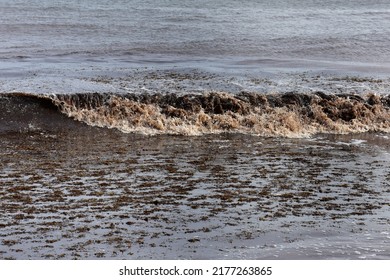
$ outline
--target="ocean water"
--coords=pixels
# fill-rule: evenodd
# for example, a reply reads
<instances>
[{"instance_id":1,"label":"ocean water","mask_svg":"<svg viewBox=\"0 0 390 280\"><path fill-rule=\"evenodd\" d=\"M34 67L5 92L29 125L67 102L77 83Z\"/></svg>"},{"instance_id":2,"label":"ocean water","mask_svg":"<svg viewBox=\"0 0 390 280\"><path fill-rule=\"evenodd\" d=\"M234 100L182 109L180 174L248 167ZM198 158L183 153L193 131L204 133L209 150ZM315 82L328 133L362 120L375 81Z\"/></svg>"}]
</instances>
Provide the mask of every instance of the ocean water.
<instances>
[{"instance_id":1,"label":"ocean water","mask_svg":"<svg viewBox=\"0 0 390 280\"><path fill-rule=\"evenodd\" d=\"M0 0L0 259L281 259L388 259L390 255L389 199L390 159L390 1L331 0L221 1L56 0L52 1Z\"/></svg>"},{"instance_id":2,"label":"ocean water","mask_svg":"<svg viewBox=\"0 0 390 280\"><path fill-rule=\"evenodd\" d=\"M182 86L183 91L196 91L219 90L233 92L244 90L264 92L280 92L296 90L319 90L331 92L365 93L371 91L378 93L387 93L389 68L389 22L390 10L388 1L314 1L310 0L290 1L281 0L275 1L131 1L14 1L1 0L0 5L0 32L1 86L2 92L19 91L36 93L103 92L122 92L146 90L154 91L162 85L149 75L166 74L187 71L201 72L201 81L194 76L188 84L178 77L172 76L170 91ZM344 79L351 76L362 76L367 79L354 81Z\"/></svg>"}]
</instances>

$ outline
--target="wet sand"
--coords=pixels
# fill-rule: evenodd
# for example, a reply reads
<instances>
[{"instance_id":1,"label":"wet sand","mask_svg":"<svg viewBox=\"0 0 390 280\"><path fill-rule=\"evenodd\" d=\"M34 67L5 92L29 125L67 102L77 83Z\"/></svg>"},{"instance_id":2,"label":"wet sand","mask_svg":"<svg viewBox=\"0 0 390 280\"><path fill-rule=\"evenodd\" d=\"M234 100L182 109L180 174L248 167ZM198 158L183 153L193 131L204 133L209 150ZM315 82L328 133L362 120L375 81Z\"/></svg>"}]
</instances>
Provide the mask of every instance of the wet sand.
<instances>
[{"instance_id":1,"label":"wet sand","mask_svg":"<svg viewBox=\"0 0 390 280\"><path fill-rule=\"evenodd\" d=\"M320 135L305 139L268 138L238 134L187 136L124 134L115 130L94 128L81 124L48 131L3 132L0 139L0 236L0 259L388 259L390 255L390 143L388 134Z\"/></svg>"}]
</instances>

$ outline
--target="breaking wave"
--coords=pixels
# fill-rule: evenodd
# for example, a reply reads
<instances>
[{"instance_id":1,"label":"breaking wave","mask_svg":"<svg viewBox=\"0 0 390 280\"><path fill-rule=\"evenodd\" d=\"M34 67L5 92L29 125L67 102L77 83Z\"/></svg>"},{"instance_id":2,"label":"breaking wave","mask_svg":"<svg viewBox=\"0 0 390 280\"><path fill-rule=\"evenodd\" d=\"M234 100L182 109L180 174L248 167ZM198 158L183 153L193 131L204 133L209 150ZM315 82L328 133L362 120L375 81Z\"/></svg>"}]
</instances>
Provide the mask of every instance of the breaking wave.
<instances>
[{"instance_id":1,"label":"breaking wave","mask_svg":"<svg viewBox=\"0 0 390 280\"><path fill-rule=\"evenodd\" d=\"M261 136L292 137L306 137L320 133L344 134L349 133L372 132L390 132L390 96L370 94L364 96L343 94L337 95L331 95L320 92L310 93L302 93L292 92L276 94L263 94L247 92L242 92L238 94L231 94L223 92L212 92L203 94L187 94L183 95L171 94L129 94L123 95L91 93L43 96L24 94L10 94L1 96L0 99L4 107L4 100L14 99L14 103L40 107L40 118L41 126L58 126L53 118L44 118L46 114L60 111L72 119L85 123L91 126L114 128L126 133L161 134L196 135L228 132L252 134ZM34 108L28 108L23 111L28 115Z\"/></svg>"}]
</instances>

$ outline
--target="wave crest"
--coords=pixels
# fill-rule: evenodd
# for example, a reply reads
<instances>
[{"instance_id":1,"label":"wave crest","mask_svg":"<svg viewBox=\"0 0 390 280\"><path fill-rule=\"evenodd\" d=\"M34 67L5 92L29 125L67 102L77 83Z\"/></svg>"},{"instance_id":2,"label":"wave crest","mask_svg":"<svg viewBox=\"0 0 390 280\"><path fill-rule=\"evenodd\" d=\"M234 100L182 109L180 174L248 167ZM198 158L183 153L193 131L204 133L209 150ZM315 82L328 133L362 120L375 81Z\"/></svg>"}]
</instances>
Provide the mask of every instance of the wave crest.
<instances>
[{"instance_id":1,"label":"wave crest","mask_svg":"<svg viewBox=\"0 0 390 280\"><path fill-rule=\"evenodd\" d=\"M57 95L53 97L53 101L63 113L77 120L94 126L114 128L124 132L134 132L148 134L166 134L199 135L207 133L236 132L254 134L264 136L303 137L321 133L390 132L390 96L381 96L370 94L365 96L353 95L330 95L318 92L308 94L291 92L282 94L263 94L244 92L235 95L222 92L212 92L201 95L197 94L176 95L178 94L155 95L141 94L114 95L93 93L89 94Z\"/></svg>"}]
</instances>

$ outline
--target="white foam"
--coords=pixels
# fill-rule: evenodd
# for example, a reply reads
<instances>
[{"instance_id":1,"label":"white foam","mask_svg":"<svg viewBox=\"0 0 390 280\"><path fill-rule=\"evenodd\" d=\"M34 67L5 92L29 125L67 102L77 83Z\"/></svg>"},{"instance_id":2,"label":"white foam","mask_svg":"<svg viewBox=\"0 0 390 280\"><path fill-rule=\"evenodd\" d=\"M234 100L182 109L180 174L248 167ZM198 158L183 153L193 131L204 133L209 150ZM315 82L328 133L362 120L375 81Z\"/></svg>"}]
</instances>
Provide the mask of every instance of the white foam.
<instances>
[{"instance_id":1,"label":"white foam","mask_svg":"<svg viewBox=\"0 0 390 280\"><path fill-rule=\"evenodd\" d=\"M362 144L367 142L366 140L360 139L352 139L351 142L352 145L362 145Z\"/></svg>"}]
</instances>

